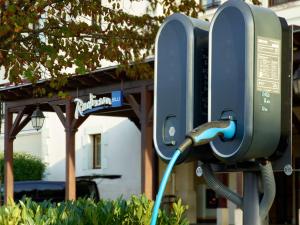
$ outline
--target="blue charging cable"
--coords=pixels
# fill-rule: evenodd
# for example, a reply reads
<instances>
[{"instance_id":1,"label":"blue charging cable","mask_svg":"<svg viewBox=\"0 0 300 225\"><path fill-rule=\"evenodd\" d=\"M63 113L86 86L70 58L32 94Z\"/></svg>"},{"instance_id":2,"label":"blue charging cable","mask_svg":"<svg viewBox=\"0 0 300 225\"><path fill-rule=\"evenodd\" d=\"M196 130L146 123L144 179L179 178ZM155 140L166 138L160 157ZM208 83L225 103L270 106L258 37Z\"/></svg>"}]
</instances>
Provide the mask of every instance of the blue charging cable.
<instances>
[{"instance_id":1,"label":"blue charging cable","mask_svg":"<svg viewBox=\"0 0 300 225\"><path fill-rule=\"evenodd\" d=\"M167 167L160 185L159 189L154 206L152 215L151 224L152 225L156 225L160 204L163 196L166 185L171 172L177 160L181 153L181 151L180 150L176 150L169 163Z\"/></svg>"},{"instance_id":2,"label":"blue charging cable","mask_svg":"<svg viewBox=\"0 0 300 225\"><path fill-rule=\"evenodd\" d=\"M181 153L191 145L196 146L208 143L217 137L222 135L226 139L231 139L235 136L236 130L236 124L232 121L227 120L225 121L220 121L210 122L200 126L193 130L187 135L187 139L180 145L173 155L167 167L161 182L154 206L150 225L156 225L159 209L161 202L166 186L168 179L175 164L177 160Z\"/></svg>"}]
</instances>

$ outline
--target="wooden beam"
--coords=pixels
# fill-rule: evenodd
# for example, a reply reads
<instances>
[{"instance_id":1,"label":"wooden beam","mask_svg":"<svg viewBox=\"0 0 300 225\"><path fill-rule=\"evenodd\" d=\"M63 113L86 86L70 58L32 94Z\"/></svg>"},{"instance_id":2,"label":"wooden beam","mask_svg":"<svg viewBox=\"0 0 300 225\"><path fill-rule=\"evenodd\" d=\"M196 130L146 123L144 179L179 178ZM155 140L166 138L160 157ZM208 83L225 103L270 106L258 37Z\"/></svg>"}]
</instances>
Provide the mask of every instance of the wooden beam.
<instances>
[{"instance_id":1,"label":"wooden beam","mask_svg":"<svg viewBox=\"0 0 300 225\"><path fill-rule=\"evenodd\" d=\"M80 77L77 79L75 80L78 81L81 85L89 87L94 86L95 86L95 84L92 80L86 79L84 77Z\"/></svg>"},{"instance_id":2,"label":"wooden beam","mask_svg":"<svg viewBox=\"0 0 300 225\"><path fill-rule=\"evenodd\" d=\"M99 83L103 82L101 81L103 80L99 77L101 76L98 76L94 74L89 76L91 77Z\"/></svg>"},{"instance_id":3,"label":"wooden beam","mask_svg":"<svg viewBox=\"0 0 300 225\"><path fill-rule=\"evenodd\" d=\"M150 92L144 87L142 91L141 98L141 117L140 121L141 125L141 139L142 157L142 172L141 170L142 178L142 192L150 199L155 199L155 189L156 181L157 177L155 173L157 171L155 167L158 164L154 162L157 159L154 154L153 143L152 145L153 133L153 125L148 122L148 113L151 108L152 104L152 97Z\"/></svg>"},{"instance_id":4,"label":"wooden beam","mask_svg":"<svg viewBox=\"0 0 300 225\"><path fill-rule=\"evenodd\" d=\"M80 117L77 119L74 118L73 122L72 120L72 124L71 126L73 130L77 130L88 117L88 115L83 116L85 117Z\"/></svg>"},{"instance_id":5,"label":"wooden beam","mask_svg":"<svg viewBox=\"0 0 300 225\"><path fill-rule=\"evenodd\" d=\"M33 98L15 100L13 101L8 101L4 100L9 106L9 108L11 108L23 106L42 104L46 104L50 102L56 102L57 105L61 104L65 104L67 100L66 99L62 99L57 96L51 97L53 98L46 97L31 99ZM120 84L118 83L119 84L106 85L87 88L83 88L77 91L78 90L67 90L68 94L72 97L77 97L81 98L83 96L88 96L90 92L91 93L98 95L105 94L115 90L119 90L120 88ZM125 95L128 94L140 93L141 89L141 86L145 86L150 88L153 83L153 80L139 80L135 81L132 81L124 82L122 88L123 91ZM1 92L5 95L5 90Z\"/></svg>"},{"instance_id":6,"label":"wooden beam","mask_svg":"<svg viewBox=\"0 0 300 225\"><path fill-rule=\"evenodd\" d=\"M141 92L141 87L132 87L134 88L125 89L123 90L122 88L123 92L125 95L132 94L140 94Z\"/></svg>"},{"instance_id":7,"label":"wooden beam","mask_svg":"<svg viewBox=\"0 0 300 225\"><path fill-rule=\"evenodd\" d=\"M147 85L147 90L152 91L154 90L154 84L152 83Z\"/></svg>"},{"instance_id":8,"label":"wooden beam","mask_svg":"<svg viewBox=\"0 0 300 225\"><path fill-rule=\"evenodd\" d=\"M75 136L77 129L73 129L72 127L72 123L74 119L74 108L75 110L74 103L70 100L69 100L66 105L66 121L65 125L66 139L66 186L65 191L66 189L65 196L66 200L76 200L76 187L75 168Z\"/></svg>"},{"instance_id":9,"label":"wooden beam","mask_svg":"<svg viewBox=\"0 0 300 225\"><path fill-rule=\"evenodd\" d=\"M149 122L152 123L153 121L153 105L152 105L148 113L147 119L149 124Z\"/></svg>"},{"instance_id":10,"label":"wooden beam","mask_svg":"<svg viewBox=\"0 0 300 225\"><path fill-rule=\"evenodd\" d=\"M14 188L13 184L14 180L13 171L13 143L14 139L10 137L10 133L13 123L13 113L9 112L8 108L6 108L5 113L5 120L4 149L4 191L5 189L4 196L4 203L7 204L13 199Z\"/></svg>"},{"instance_id":11,"label":"wooden beam","mask_svg":"<svg viewBox=\"0 0 300 225\"><path fill-rule=\"evenodd\" d=\"M62 124L65 129L66 127L66 117L65 117L63 112L60 106L54 103L52 104L53 103L48 104L51 106L56 113Z\"/></svg>"},{"instance_id":12,"label":"wooden beam","mask_svg":"<svg viewBox=\"0 0 300 225\"><path fill-rule=\"evenodd\" d=\"M25 107L22 107L19 111L16 118L13 123L12 127L9 132L9 135L11 138L15 138L16 134L17 135L16 131L19 125L19 124L23 117L25 109Z\"/></svg>"},{"instance_id":13,"label":"wooden beam","mask_svg":"<svg viewBox=\"0 0 300 225\"><path fill-rule=\"evenodd\" d=\"M33 94L32 89L26 88L21 88L23 87L19 88L28 95L26 96L32 96Z\"/></svg>"},{"instance_id":14,"label":"wooden beam","mask_svg":"<svg viewBox=\"0 0 300 225\"><path fill-rule=\"evenodd\" d=\"M132 94L128 94L130 95L125 95L125 97L127 101L130 105L138 118L141 119L141 108L140 106Z\"/></svg>"},{"instance_id":15,"label":"wooden beam","mask_svg":"<svg viewBox=\"0 0 300 225\"><path fill-rule=\"evenodd\" d=\"M19 124L15 131L15 135L17 135L28 123L31 119L31 114L28 114Z\"/></svg>"},{"instance_id":16,"label":"wooden beam","mask_svg":"<svg viewBox=\"0 0 300 225\"><path fill-rule=\"evenodd\" d=\"M38 105L47 104L55 104L59 105L61 104L65 104L67 100L66 99L62 99L59 97L55 96L51 98L46 97L38 98L32 98L19 100L13 101L9 101L5 102L7 106L10 110L11 111L17 112L20 108L21 107L26 106L30 106L34 105L34 106Z\"/></svg>"},{"instance_id":17,"label":"wooden beam","mask_svg":"<svg viewBox=\"0 0 300 225\"><path fill-rule=\"evenodd\" d=\"M12 108L7 104L6 103L7 109L8 107L9 112L15 113L19 113L20 111L25 110L23 109L27 106L21 106Z\"/></svg>"},{"instance_id":18,"label":"wooden beam","mask_svg":"<svg viewBox=\"0 0 300 225\"><path fill-rule=\"evenodd\" d=\"M82 89L77 92L78 91L69 91L70 95L74 97L79 97L87 95L89 95L89 93L92 93L96 95L99 95L111 92L111 91L118 90L120 89L120 85L119 83L117 84L107 85L94 87ZM124 82L123 84L123 88L122 89L125 95L132 90L134 91L130 93L139 93L137 92L141 90L140 86L151 84L154 82L151 80L139 80L137 81Z\"/></svg>"}]
</instances>

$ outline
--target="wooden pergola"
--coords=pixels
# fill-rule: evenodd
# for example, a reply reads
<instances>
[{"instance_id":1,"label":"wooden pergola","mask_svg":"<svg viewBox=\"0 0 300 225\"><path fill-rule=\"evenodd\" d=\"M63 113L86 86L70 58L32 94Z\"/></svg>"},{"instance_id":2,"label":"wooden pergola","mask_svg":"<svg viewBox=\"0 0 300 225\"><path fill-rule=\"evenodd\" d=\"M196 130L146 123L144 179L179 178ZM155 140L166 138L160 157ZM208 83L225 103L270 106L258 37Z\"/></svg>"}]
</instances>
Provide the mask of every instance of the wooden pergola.
<instances>
[{"instance_id":1,"label":"wooden pergola","mask_svg":"<svg viewBox=\"0 0 300 225\"><path fill-rule=\"evenodd\" d=\"M124 103L121 107L115 108L108 108L92 113L92 115L127 117L136 124L141 131L142 171L141 170L142 190L150 199L154 199L157 182L157 159L154 153L152 142L153 136L153 125L152 121L153 113L153 80L131 80L126 77L126 74L116 76L117 70L116 66L104 69L98 70L92 73L83 75L71 76L63 91L68 94L68 98L61 98L57 96L49 97L33 97L33 90L36 88L43 88L48 92L56 93L57 91L51 89L50 81L41 81L34 85L30 84L24 84L16 86L7 86L0 89L0 95L1 99L5 104L5 141L4 145L5 165L4 184L5 193L4 200L6 204L11 197L13 200L14 187L13 164L13 143L18 133L30 122L32 113L38 105L43 112L55 112L60 120L65 130L66 146L66 187L65 200L74 200L76 196L75 159L75 135L78 129L89 116L81 117L75 120L74 113L75 107L74 98L81 98L83 101L88 100L90 93L99 96L104 96L113 91L122 90L124 97ZM153 64L153 60L147 63Z\"/></svg>"}]
</instances>

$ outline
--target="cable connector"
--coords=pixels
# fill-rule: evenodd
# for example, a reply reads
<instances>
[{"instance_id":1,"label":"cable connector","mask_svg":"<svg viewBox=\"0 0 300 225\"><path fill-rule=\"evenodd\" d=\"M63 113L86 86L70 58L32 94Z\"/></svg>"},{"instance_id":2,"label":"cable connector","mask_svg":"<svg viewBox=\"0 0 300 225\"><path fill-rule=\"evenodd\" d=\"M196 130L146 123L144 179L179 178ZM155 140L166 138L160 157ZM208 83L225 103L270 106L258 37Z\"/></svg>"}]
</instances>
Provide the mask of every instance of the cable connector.
<instances>
[{"instance_id":1,"label":"cable connector","mask_svg":"<svg viewBox=\"0 0 300 225\"><path fill-rule=\"evenodd\" d=\"M183 152L184 151L193 144L193 143L192 139L188 137L188 138L185 139L178 148L179 151Z\"/></svg>"},{"instance_id":2,"label":"cable connector","mask_svg":"<svg viewBox=\"0 0 300 225\"><path fill-rule=\"evenodd\" d=\"M222 120L220 121L215 121L209 122L199 126L191 131L187 136L188 138L192 140L192 145L195 146L206 144L212 141L217 137L220 136L224 138L225 140L229 140L233 138L235 136L236 130L236 125L234 121L230 120Z\"/></svg>"}]
</instances>

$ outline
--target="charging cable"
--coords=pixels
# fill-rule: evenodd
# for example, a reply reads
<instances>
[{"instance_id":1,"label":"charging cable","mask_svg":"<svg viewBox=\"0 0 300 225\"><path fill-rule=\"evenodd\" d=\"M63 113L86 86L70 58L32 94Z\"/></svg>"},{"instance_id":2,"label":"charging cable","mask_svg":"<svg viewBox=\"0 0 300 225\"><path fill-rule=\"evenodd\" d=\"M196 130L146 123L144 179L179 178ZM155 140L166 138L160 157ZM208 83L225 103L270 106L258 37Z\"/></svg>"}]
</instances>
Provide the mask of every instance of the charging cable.
<instances>
[{"instance_id":1,"label":"charging cable","mask_svg":"<svg viewBox=\"0 0 300 225\"><path fill-rule=\"evenodd\" d=\"M231 139L235 136L236 130L236 125L234 121L228 120L221 121L215 121L206 123L194 129L189 133L184 141L178 148L173 155L167 167L161 182L154 206L150 225L156 225L159 209L161 202L166 186L168 179L175 164L177 160L181 153L191 146L197 146L201 145L206 144L215 139L216 137L221 136L225 139Z\"/></svg>"}]
</instances>

